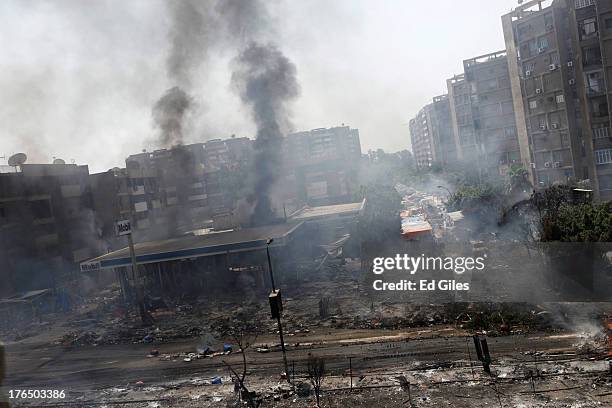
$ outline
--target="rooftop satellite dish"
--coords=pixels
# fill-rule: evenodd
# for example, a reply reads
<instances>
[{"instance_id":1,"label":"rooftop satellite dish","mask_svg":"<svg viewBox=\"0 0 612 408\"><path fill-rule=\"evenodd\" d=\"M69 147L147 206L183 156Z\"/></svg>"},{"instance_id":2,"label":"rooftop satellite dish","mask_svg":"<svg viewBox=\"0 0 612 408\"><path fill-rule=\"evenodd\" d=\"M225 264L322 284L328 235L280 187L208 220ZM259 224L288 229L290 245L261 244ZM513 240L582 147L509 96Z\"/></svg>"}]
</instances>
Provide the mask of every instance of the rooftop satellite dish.
<instances>
[{"instance_id":1,"label":"rooftop satellite dish","mask_svg":"<svg viewBox=\"0 0 612 408\"><path fill-rule=\"evenodd\" d=\"M60 158L56 158L58 159L53 160L53 164L60 165L64 165L66 164L65 160L64 160Z\"/></svg>"},{"instance_id":2,"label":"rooftop satellite dish","mask_svg":"<svg viewBox=\"0 0 612 408\"><path fill-rule=\"evenodd\" d=\"M8 158L8 165L14 167L20 166L26 162L27 158L26 154L22 153L17 153Z\"/></svg>"}]
</instances>

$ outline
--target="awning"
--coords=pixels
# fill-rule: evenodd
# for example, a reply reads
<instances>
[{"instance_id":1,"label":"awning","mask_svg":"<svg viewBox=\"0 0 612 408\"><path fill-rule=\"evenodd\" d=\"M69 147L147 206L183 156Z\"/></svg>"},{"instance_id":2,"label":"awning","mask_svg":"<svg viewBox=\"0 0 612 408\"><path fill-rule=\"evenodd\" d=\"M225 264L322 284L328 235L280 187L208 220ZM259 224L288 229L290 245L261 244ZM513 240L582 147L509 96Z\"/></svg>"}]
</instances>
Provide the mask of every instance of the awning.
<instances>
[{"instance_id":1,"label":"awning","mask_svg":"<svg viewBox=\"0 0 612 408\"><path fill-rule=\"evenodd\" d=\"M146 242L135 244L136 264L146 264L201 257L250 251L265 249L267 241L270 237L274 240L270 247L278 247L286 245L292 234L302 226L304 222L293 222L253 228L248 228L204 235L188 236L159 241ZM132 265L129 248L123 249L106 254L81 263L81 271L85 272Z\"/></svg>"}]
</instances>

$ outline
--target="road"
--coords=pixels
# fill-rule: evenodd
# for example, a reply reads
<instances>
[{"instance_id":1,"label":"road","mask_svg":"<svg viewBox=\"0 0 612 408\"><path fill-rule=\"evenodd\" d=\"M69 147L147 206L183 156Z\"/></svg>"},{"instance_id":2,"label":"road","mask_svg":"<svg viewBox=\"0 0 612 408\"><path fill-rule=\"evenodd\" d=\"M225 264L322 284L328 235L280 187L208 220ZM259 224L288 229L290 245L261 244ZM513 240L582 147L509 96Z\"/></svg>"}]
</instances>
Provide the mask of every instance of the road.
<instances>
[{"instance_id":1,"label":"road","mask_svg":"<svg viewBox=\"0 0 612 408\"><path fill-rule=\"evenodd\" d=\"M193 340L152 346L143 344L74 347L69 349L54 345L12 345L7 348L7 387L32 388L42 389L50 387L82 392L124 385L141 381L147 384L163 384L195 377L204 378L228 374L221 360L238 367L242 359L239 353L184 362L181 357L173 361L145 357L153 347L158 349L161 355L195 351L197 340ZM347 371L350 357L355 375L378 370L387 370L397 367L430 368L464 364L471 359L475 360L473 346L466 337L458 335L441 337L426 331L398 332L387 331L384 336L369 338L352 339L332 334L318 338L316 344L288 348L288 359L291 365L295 364L298 374L302 372L309 353L325 358L328 369L333 373L341 374ZM532 361L534 357L524 353L536 351L546 353L556 359L576 359L574 344L577 338L572 335L559 335L534 334L489 338L489 344L494 366L501 361L505 364ZM247 355L251 374L277 377L282 370L282 361L280 352L259 353L249 348ZM309 337L299 339L303 345L308 342Z\"/></svg>"}]
</instances>

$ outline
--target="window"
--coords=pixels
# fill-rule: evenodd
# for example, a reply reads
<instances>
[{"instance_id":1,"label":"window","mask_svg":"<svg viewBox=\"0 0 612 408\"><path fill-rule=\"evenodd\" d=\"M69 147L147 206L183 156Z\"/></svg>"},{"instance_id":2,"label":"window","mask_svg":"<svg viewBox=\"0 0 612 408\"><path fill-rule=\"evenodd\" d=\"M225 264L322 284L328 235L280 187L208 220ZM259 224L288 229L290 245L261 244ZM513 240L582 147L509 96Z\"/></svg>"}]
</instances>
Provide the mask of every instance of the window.
<instances>
[{"instance_id":1,"label":"window","mask_svg":"<svg viewBox=\"0 0 612 408\"><path fill-rule=\"evenodd\" d=\"M597 93L602 91L603 87L603 77L602 72L593 72L586 74L587 84L587 91L590 93Z\"/></svg>"},{"instance_id":2,"label":"window","mask_svg":"<svg viewBox=\"0 0 612 408\"><path fill-rule=\"evenodd\" d=\"M534 71L536 66L535 62L531 62L526 64L525 65L525 73L527 76L527 72L530 72L530 74L533 74Z\"/></svg>"},{"instance_id":3,"label":"window","mask_svg":"<svg viewBox=\"0 0 612 408\"><path fill-rule=\"evenodd\" d=\"M33 215L35 219L42 219L51 218L53 215L51 206L51 202L48 200L38 200L30 202L30 207Z\"/></svg>"},{"instance_id":4,"label":"window","mask_svg":"<svg viewBox=\"0 0 612 408\"><path fill-rule=\"evenodd\" d=\"M542 128L546 128L547 120L546 122L546 117L545 115L541 115L538 117L539 127Z\"/></svg>"},{"instance_id":5,"label":"window","mask_svg":"<svg viewBox=\"0 0 612 408\"><path fill-rule=\"evenodd\" d=\"M599 186L599 190L602 191L612 191L612 175L600 175L598 176Z\"/></svg>"},{"instance_id":6,"label":"window","mask_svg":"<svg viewBox=\"0 0 612 408\"><path fill-rule=\"evenodd\" d=\"M537 100L531 100L530 102L529 100L529 105L530 109L536 109L537 107Z\"/></svg>"},{"instance_id":7,"label":"window","mask_svg":"<svg viewBox=\"0 0 612 408\"><path fill-rule=\"evenodd\" d=\"M575 0L575 8L578 9L587 7L592 6L595 4L594 0Z\"/></svg>"},{"instance_id":8,"label":"window","mask_svg":"<svg viewBox=\"0 0 612 408\"><path fill-rule=\"evenodd\" d=\"M608 164L612 163L612 149L600 149L602 150L597 150L595 151L596 159L596 164L600 165L604 164Z\"/></svg>"},{"instance_id":9,"label":"window","mask_svg":"<svg viewBox=\"0 0 612 408\"><path fill-rule=\"evenodd\" d=\"M483 86L484 90L493 90L497 88L498 86L497 79L491 79L483 82Z\"/></svg>"},{"instance_id":10,"label":"window","mask_svg":"<svg viewBox=\"0 0 612 408\"><path fill-rule=\"evenodd\" d=\"M584 64L585 66L592 65L601 65L602 63L602 59L601 52L599 47L589 47L591 48L586 48L583 50L584 60Z\"/></svg>"},{"instance_id":11,"label":"window","mask_svg":"<svg viewBox=\"0 0 612 408\"><path fill-rule=\"evenodd\" d=\"M612 29L612 18L608 19L606 19L605 22L606 29Z\"/></svg>"},{"instance_id":12,"label":"window","mask_svg":"<svg viewBox=\"0 0 612 408\"><path fill-rule=\"evenodd\" d=\"M548 48L549 44L548 39L546 38L541 38L539 42L539 48L542 50L546 50Z\"/></svg>"},{"instance_id":13,"label":"window","mask_svg":"<svg viewBox=\"0 0 612 408\"><path fill-rule=\"evenodd\" d=\"M594 128L593 131L593 138L596 139L602 139L610 137L610 128L606 127L601 127L599 128Z\"/></svg>"},{"instance_id":14,"label":"window","mask_svg":"<svg viewBox=\"0 0 612 408\"><path fill-rule=\"evenodd\" d=\"M550 63L553 64L559 65L560 63L560 57L558 53L553 53L550 58Z\"/></svg>"},{"instance_id":15,"label":"window","mask_svg":"<svg viewBox=\"0 0 612 408\"><path fill-rule=\"evenodd\" d=\"M560 136L561 146L564 147L569 147L570 144L569 139L569 135L567 134L561 134Z\"/></svg>"},{"instance_id":16,"label":"window","mask_svg":"<svg viewBox=\"0 0 612 408\"><path fill-rule=\"evenodd\" d=\"M592 100L591 107L591 112L592 116L598 118L603 117L607 117L608 115L608 108L607 101L605 100L598 99L596 100Z\"/></svg>"},{"instance_id":17,"label":"window","mask_svg":"<svg viewBox=\"0 0 612 408\"><path fill-rule=\"evenodd\" d=\"M563 103L565 102L564 97L564 95L562 94L560 94L556 96L556 100L557 104Z\"/></svg>"},{"instance_id":18,"label":"window","mask_svg":"<svg viewBox=\"0 0 612 408\"><path fill-rule=\"evenodd\" d=\"M580 23L581 33L582 39L591 37L597 33L597 29L596 20L595 18L588 18L590 19L586 19Z\"/></svg>"}]
</instances>

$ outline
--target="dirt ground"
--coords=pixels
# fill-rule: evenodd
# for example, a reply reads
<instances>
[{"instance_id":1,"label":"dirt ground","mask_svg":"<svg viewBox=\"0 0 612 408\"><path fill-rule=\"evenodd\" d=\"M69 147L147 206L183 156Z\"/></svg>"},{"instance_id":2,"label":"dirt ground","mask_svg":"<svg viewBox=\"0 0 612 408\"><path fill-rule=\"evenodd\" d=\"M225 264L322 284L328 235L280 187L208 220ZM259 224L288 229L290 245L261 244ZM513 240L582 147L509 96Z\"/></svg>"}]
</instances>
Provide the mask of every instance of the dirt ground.
<instances>
[{"instance_id":1,"label":"dirt ground","mask_svg":"<svg viewBox=\"0 0 612 408\"><path fill-rule=\"evenodd\" d=\"M334 285L315 278L285 292L283 320L290 376L294 384L308 382L306 365L310 355L325 359L327 375L323 384L322 407L408 407L599 407L612 406L612 384L601 317L612 314L612 303L478 303L472 302L430 303L425 299L412 300L369 297L363 281L358 278L358 262L350 261L340 269L326 272L333 275ZM116 288L109 288L68 315L48 316L45 320L0 333L0 338L7 343L7 377L3 392L13 389L65 389L68 396L63 400L11 400L11 406L78 407L236 407L236 396L226 363L239 370L243 358L238 349L226 355L220 352L231 339L217 335L218 322L248 309L262 324L262 332L245 354L248 362L247 385L262 400L262 407L314 407L313 394L298 396L295 389L280 378L283 368L276 323L268 317L268 304L256 295L241 299L219 297L168 302L168 307L154 311L155 326L143 327L134 311L125 313ZM485 374L476 356L471 334L486 332L492 359L492 377ZM203 353L203 346L210 346L216 353ZM399 386L402 375L411 386Z\"/></svg>"}]
</instances>

